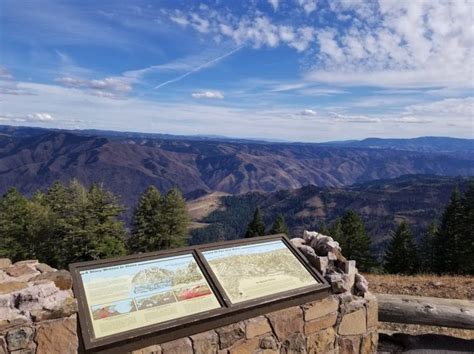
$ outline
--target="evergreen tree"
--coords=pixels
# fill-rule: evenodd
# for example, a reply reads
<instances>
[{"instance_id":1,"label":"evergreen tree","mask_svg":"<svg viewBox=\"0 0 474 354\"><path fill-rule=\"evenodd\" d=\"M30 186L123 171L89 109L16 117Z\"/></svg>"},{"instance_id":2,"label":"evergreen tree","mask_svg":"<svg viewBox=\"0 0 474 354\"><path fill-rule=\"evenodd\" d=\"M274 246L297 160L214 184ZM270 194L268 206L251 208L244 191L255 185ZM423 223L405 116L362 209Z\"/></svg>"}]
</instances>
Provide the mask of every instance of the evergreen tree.
<instances>
[{"instance_id":1,"label":"evergreen tree","mask_svg":"<svg viewBox=\"0 0 474 354\"><path fill-rule=\"evenodd\" d=\"M367 271L375 264L370 254L370 240L366 232L364 224L358 215L353 210L348 210L341 219L341 234L337 240L340 244L344 256L348 259L353 259L357 262L359 270L363 271Z\"/></svg>"},{"instance_id":2,"label":"evergreen tree","mask_svg":"<svg viewBox=\"0 0 474 354\"><path fill-rule=\"evenodd\" d=\"M259 206L255 210L254 215L252 220L248 225L247 230L245 234L245 238L247 238L266 235L265 234L265 226L261 213Z\"/></svg>"},{"instance_id":3,"label":"evergreen tree","mask_svg":"<svg viewBox=\"0 0 474 354\"><path fill-rule=\"evenodd\" d=\"M277 234L282 234L289 235L289 230L285 222L284 217L282 214L279 214L276 219L269 232L270 235Z\"/></svg>"},{"instance_id":4,"label":"evergreen tree","mask_svg":"<svg viewBox=\"0 0 474 354\"><path fill-rule=\"evenodd\" d=\"M180 190L176 187L173 187L164 198L162 211L163 223L163 230L162 235L165 249L185 246L187 243L187 233L189 221L189 217L187 211L185 199L184 199Z\"/></svg>"},{"instance_id":5,"label":"evergreen tree","mask_svg":"<svg viewBox=\"0 0 474 354\"><path fill-rule=\"evenodd\" d=\"M27 257L28 253L25 247L29 240L26 240L26 232L28 228L29 222L28 200L15 189L17 188L11 188L0 200L0 257L6 257L15 260L19 260Z\"/></svg>"},{"instance_id":6,"label":"evergreen tree","mask_svg":"<svg viewBox=\"0 0 474 354\"><path fill-rule=\"evenodd\" d=\"M113 194L104 190L101 186L93 185L88 191L76 180L72 180L65 186L59 183L54 183L45 195L36 196L36 201L47 208L49 216L48 220L49 226L48 238L44 242L42 254L46 262L56 267L65 267L72 262L91 260L112 256L122 255L126 253L125 240L126 232L123 223L118 218L123 209Z\"/></svg>"},{"instance_id":7,"label":"evergreen tree","mask_svg":"<svg viewBox=\"0 0 474 354\"><path fill-rule=\"evenodd\" d=\"M323 221L322 220L319 224L319 228L318 229L320 234L326 235L330 235L330 231L327 227L325 222Z\"/></svg>"},{"instance_id":8,"label":"evergreen tree","mask_svg":"<svg viewBox=\"0 0 474 354\"><path fill-rule=\"evenodd\" d=\"M460 256L463 252L461 248L462 246L463 220L463 207L459 190L456 186L451 195L450 200L442 216L440 226L436 235L435 248L435 271L439 273L456 273L460 271Z\"/></svg>"},{"instance_id":9,"label":"evergreen tree","mask_svg":"<svg viewBox=\"0 0 474 354\"><path fill-rule=\"evenodd\" d=\"M417 272L419 266L416 247L411 229L407 222L403 221L398 227L392 238L385 255L385 262L384 266L386 271L390 273L413 274Z\"/></svg>"},{"instance_id":10,"label":"evergreen tree","mask_svg":"<svg viewBox=\"0 0 474 354\"><path fill-rule=\"evenodd\" d=\"M474 202L474 180L471 180L467 189L461 201L463 212L461 223L461 237L459 241L460 245L459 247L460 251L458 259L459 264L458 272L466 274L474 274Z\"/></svg>"},{"instance_id":11,"label":"evergreen tree","mask_svg":"<svg viewBox=\"0 0 474 354\"><path fill-rule=\"evenodd\" d=\"M146 252L185 246L187 242L186 236L187 236L188 217L185 200L178 188L172 188L164 198L155 187L150 186L140 198L134 217L132 234L130 240L130 248L136 252Z\"/></svg>"},{"instance_id":12,"label":"evergreen tree","mask_svg":"<svg viewBox=\"0 0 474 354\"><path fill-rule=\"evenodd\" d=\"M421 264L421 270L424 272L434 272L436 254L435 253L435 242L437 231L437 225L434 220L428 227L421 241L421 247L419 248L419 252Z\"/></svg>"},{"instance_id":13,"label":"evergreen tree","mask_svg":"<svg viewBox=\"0 0 474 354\"><path fill-rule=\"evenodd\" d=\"M338 242L344 252L343 244L344 242L344 235L343 235L341 219L339 218L338 218L330 229L329 234L334 240Z\"/></svg>"},{"instance_id":14,"label":"evergreen tree","mask_svg":"<svg viewBox=\"0 0 474 354\"><path fill-rule=\"evenodd\" d=\"M93 184L88 191L87 225L85 228L88 235L86 244L87 250L83 255L89 259L97 259L123 255L127 253L125 242L127 234L123 222L117 218L125 209L120 205L116 196L112 193L104 189L102 185Z\"/></svg>"},{"instance_id":15,"label":"evergreen tree","mask_svg":"<svg viewBox=\"0 0 474 354\"><path fill-rule=\"evenodd\" d=\"M134 214L133 221L133 226L131 236L129 240L129 246L132 251L137 252L148 252L161 249L164 249L162 231L162 224L163 222L162 217L163 201L160 192L153 186L149 186L148 188L141 196Z\"/></svg>"}]
</instances>

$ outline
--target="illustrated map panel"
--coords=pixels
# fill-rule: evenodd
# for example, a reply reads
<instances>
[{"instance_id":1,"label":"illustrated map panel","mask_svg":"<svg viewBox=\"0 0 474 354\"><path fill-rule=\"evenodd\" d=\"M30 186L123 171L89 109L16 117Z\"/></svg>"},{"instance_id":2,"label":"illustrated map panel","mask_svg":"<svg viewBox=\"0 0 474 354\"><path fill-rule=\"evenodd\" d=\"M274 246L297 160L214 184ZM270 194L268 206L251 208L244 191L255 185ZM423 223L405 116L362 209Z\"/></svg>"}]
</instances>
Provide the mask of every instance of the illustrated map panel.
<instances>
[{"instance_id":1,"label":"illustrated map panel","mask_svg":"<svg viewBox=\"0 0 474 354\"><path fill-rule=\"evenodd\" d=\"M282 241L278 240L247 245L211 250L203 252L204 257L210 266L231 302L236 303L295 289L318 284L318 282L308 271Z\"/></svg>"},{"instance_id":2,"label":"illustrated map panel","mask_svg":"<svg viewBox=\"0 0 474 354\"><path fill-rule=\"evenodd\" d=\"M80 271L85 291L90 316L96 339L149 325L203 312L221 307L194 258L191 254L177 256L88 270Z\"/></svg>"}]
</instances>

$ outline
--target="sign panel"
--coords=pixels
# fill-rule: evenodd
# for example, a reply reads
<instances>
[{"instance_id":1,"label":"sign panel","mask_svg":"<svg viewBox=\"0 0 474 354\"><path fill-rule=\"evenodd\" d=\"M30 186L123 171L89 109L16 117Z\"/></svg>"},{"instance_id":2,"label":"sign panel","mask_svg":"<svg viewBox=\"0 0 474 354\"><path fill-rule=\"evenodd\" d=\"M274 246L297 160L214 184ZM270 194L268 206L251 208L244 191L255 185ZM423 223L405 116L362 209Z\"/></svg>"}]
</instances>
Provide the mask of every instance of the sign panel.
<instances>
[{"instance_id":1,"label":"sign panel","mask_svg":"<svg viewBox=\"0 0 474 354\"><path fill-rule=\"evenodd\" d=\"M96 339L134 329L207 311L221 307L216 297L192 254L183 255L84 270L79 271L79 275L82 281L90 318Z\"/></svg>"},{"instance_id":2,"label":"sign panel","mask_svg":"<svg viewBox=\"0 0 474 354\"><path fill-rule=\"evenodd\" d=\"M230 301L234 304L283 292L320 284L294 255L283 241L281 239L264 242L209 250L201 252Z\"/></svg>"}]
</instances>

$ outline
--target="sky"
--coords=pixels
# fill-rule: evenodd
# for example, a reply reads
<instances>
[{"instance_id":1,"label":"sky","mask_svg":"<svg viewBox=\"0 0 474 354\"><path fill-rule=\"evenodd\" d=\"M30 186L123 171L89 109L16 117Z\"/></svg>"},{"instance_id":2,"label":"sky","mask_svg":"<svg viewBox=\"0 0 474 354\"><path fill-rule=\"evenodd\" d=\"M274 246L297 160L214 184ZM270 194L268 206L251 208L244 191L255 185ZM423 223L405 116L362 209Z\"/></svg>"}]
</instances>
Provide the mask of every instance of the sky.
<instances>
[{"instance_id":1,"label":"sky","mask_svg":"<svg viewBox=\"0 0 474 354\"><path fill-rule=\"evenodd\" d=\"M312 142L380 137L403 138L430 136L474 137L474 0L290 0L208 1L154 0L102 1L0 0L0 124L79 129L98 129L192 135L220 135L233 137Z\"/></svg>"}]
</instances>

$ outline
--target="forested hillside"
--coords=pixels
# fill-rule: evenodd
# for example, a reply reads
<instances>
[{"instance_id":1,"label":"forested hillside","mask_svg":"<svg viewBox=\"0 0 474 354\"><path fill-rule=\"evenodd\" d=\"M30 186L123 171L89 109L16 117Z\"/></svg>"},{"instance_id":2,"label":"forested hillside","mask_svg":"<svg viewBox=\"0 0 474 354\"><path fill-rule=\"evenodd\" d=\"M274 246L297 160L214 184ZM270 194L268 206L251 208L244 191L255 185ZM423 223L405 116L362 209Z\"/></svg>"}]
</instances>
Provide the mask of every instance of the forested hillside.
<instances>
[{"instance_id":1,"label":"forested hillside","mask_svg":"<svg viewBox=\"0 0 474 354\"><path fill-rule=\"evenodd\" d=\"M304 229L315 230L330 226L348 210L355 210L362 218L372 242L373 253L379 257L397 226L403 219L410 224L416 237L420 238L431 222L441 216L452 191L457 184L462 192L467 188L469 179L428 176L406 176L395 179L377 181L341 188L331 188L308 186L299 189L267 193L252 193L236 196L225 196L220 198L220 207L199 220L210 225L192 231L192 243L210 242L216 239L231 239L243 236L257 206L261 208L264 220L268 229L279 214L283 215L292 235L299 235Z\"/></svg>"}]
</instances>

